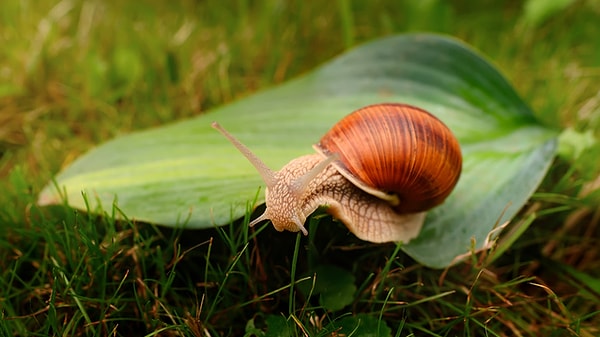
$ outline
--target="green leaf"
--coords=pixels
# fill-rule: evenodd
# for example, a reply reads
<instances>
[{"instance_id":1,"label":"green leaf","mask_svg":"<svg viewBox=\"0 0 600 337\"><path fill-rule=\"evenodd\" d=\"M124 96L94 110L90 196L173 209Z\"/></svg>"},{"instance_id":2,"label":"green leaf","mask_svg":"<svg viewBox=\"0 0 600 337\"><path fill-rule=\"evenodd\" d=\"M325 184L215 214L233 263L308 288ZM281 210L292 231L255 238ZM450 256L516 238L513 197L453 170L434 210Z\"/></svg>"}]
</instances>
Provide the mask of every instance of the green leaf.
<instances>
[{"instance_id":1,"label":"green leaf","mask_svg":"<svg viewBox=\"0 0 600 337\"><path fill-rule=\"evenodd\" d=\"M356 289L354 276L348 271L333 265L320 265L314 269L313 273L315 276L314 289L312 283L305 282L298 285L299 290L304 294L308 296L309 294L316 295L320 295L319 300L321 306L330 311L337 311L342 309L353 302Z\"/></svg>"},{"instance_id":2,"label":"green leaf","mask_svg":"<svg viewBox=\"0 0 600 337\"><path fill-rule=\"evenodd\" d=\"M385 322L366 314L359 314L355 316L347 316L333 322L326 327L326 330L334 332L341 336L352 336L379 337L392 336L391 330Z\"/></svg>"},{"instance_id":3,"label":"green leaf","mask_svg":"<svg viewBox=\"0 0 600 337\"><path fill-rule=\"evenodd\" d=\"M252 318L246 323L245 332L244 336L247 337L255 336L258 337L286 337L291 336L291 332L288 323L287 319L282 316L278 315L267 315L263 319L262 315L258 314L257 316ZM258 324L256 321L258 318Z\"/></svg>"},{"instance_id":4,"label":"green leaf","mask_svg":"<svg viewBox=\"0 0 600 337\"><path fill-rule=\"evenodd\" d=\"M287 321L284 317L277 315L267 315L265 319L267 326L267 330L264 337L287 337L292 335Z\"/></svg>"},{"instance_id":5,"label":"green leaf","mask_svg":"<svg viewBox=\"0 0 600 337\"><path fill-rule=\"evenodd\" d=\"M260 329L256 327L255 320L256 319L252 318L246 323L244 336L247 337L254 336L258 336L262 337L266 334Z\"/></svg>"},{"instance_id":6,"label":"green leaf","mask_svg":"<svg viewBox=\"0 0 600 337\"><path fill-rule=\"evenodd\" d=\"M273 169L278 169L293 158L312 152L311 145L337 121L359 107L378 102L403 102L421 107L436 115L450 127L460 141L464 156L463 174L455 190L444 204L430 212L420 236L403 247L406 252L425 265L441 268L453 263L455 258L470 251L473 239L480 248L492 227L511 219L528 199L543 178L555 154L557 133L540 125L526 105L497 70L466 45L452 38L427 34L411 34L383 38L351 50L303 77L220 108L196 118L133 134L110 141L82 156L56 177L56 183L72 207L86 209L82 192L92 201L91 209L116 202L122 211L131 218L171 226L202 228L225 224L243 215L262 183L254 168L209 124L215 119L248 146ZM50 183L39 195L39 204L61 203L61 193ZM264 201L261 191L258 202Z\"/></svg>"}]
</instances>

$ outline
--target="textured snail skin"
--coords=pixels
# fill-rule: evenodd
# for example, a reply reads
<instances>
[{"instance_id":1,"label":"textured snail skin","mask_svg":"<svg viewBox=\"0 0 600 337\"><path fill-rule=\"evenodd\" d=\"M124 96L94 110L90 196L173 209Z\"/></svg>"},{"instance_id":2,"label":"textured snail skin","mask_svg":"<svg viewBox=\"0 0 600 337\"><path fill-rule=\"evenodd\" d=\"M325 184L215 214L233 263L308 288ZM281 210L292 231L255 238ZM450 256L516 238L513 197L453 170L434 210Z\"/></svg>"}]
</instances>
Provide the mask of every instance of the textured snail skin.
<instances>
[{"instance_id":1,"label":"textured snail skin","mask_svg":"<svg viewBox=\"0 0 600 337\"><path fill-rule=\"evenodd\" d=\"M301 156L291 161L275 174L278 184L268 189L266 197L266 211L259 219L270 219L274 227L279 231L298 231L303 229L298 226L296 220L303 224L308 216L321 206L326 207L326 211L346 225L348 229L360 239L376 243L401 241L406 243L418 235L425 217L425 212L405 214L399 214L391 208L388 202L367 193L358 188L343 176L339 172L333 165L329 164L312 179L300 195L296 195L294 184L295 180L304 176L326 158L318 154Z\"/></svg>"}]
</instances>

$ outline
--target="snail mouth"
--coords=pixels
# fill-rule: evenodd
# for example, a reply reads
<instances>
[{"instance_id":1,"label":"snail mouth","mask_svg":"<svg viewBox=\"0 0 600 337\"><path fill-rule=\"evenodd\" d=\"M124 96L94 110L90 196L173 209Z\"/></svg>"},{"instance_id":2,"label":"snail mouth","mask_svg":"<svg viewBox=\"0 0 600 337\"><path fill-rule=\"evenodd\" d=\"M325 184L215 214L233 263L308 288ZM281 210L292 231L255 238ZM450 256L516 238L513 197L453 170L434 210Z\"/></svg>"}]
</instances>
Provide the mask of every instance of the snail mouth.
<instances>
[{"instance_id":1,"label":"snail mouth","mask_svg":"<svg viewBox=\"0 0 600 337\"><path fill-rule=\"evenodd\" d=\"M284 222L279 222L271 220L273 226L277 231L281 232L285 230L287 231L294 232L301 232L305 235L308 235L308 232L301 220L296 217L292 218L294 219L289 219L288 221Z\"/></svg>"}]
</instances>

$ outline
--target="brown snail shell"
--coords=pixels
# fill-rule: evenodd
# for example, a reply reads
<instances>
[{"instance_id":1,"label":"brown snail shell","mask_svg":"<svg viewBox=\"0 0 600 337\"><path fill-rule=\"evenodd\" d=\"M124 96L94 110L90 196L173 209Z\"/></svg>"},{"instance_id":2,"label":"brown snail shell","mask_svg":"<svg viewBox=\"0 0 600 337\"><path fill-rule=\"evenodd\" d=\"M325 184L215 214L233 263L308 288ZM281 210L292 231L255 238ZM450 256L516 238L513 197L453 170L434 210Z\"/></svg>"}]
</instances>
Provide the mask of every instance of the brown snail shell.
<instances>
[{"instance_id":1,"label":"brown snail shell","mask_svg":"<svg viewBox=\"0 0 600 337\"><path fill-rule=\"evenodd\" d=\"M342 175L367 192L390 201L399 213L411 213L424 211L442 203L451 192L459 179L462 166L462 157L459 143L447 126L433 115L422 109L410 105L387 103L367 106L357 110L343 118L328 131L314 147L319 152L326 156L337 153L339 157L334 163Z\"/></svg>"}]
</instances>

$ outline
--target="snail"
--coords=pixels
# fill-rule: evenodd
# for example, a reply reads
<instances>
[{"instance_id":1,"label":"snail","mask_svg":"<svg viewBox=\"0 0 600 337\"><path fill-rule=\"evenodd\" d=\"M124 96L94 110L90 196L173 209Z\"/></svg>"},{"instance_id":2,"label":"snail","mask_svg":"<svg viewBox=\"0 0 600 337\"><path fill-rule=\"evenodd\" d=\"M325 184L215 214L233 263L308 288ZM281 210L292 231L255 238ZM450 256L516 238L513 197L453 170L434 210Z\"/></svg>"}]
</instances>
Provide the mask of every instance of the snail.
<instances>
[{"instance_id":1,"label":"snail","mask_svg":"<svg viewBox=\"0 0 600 337\"><path fill-rule=\"evenodd\" d=\"M213 122L211 126L221 132L256 168L266 185L265 197L266 209L262 215L250 222L250 227L264 220L270 220L277 231L301 231L306 235L307 231L304 225L306 218L318 208L324 206L327 212L339 220L360 239L373 242L409 241L417 236L424 221L426 211L442 203L451 192L459 179L462 167L462 157L459 143L447 126L433 115L417 107L396 103L384 103L366 106L351 113L339 121L313 147L317 153L293 159L279 171L272 171L244 145L236 139L217 123Z\"/></svg>"}]
</instances>

